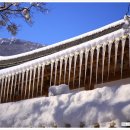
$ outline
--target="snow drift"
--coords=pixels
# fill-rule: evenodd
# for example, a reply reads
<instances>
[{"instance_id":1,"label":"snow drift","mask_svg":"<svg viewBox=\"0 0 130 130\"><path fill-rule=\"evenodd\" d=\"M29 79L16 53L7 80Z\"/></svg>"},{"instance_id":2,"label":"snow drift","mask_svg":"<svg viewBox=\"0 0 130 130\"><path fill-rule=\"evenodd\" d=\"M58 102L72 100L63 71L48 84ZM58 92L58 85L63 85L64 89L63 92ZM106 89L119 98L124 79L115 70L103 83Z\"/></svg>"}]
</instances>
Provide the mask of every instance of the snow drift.
<instances>
[{"instance_id":1,"label":"snow drift","mask_svg":"<svg viewBox=\"0 0 130 130\"><path fill-rule=\"evenodd\" d=\"M12 103L8 103L0 104L0 127L56 127L54 126L61 127L69 127L67 126L76 127L81 127L81 125L84 127L94 127L95 124L99 124L100 127L109 127L111 122L115 122L115 127L121 127L121 122L130 121L130 84L125 84L127 85L121 85L121 86L97 88L94 90L87 91L83 91L75 93L64 94L57 96L45 97L26 100Z\"/></svg>"},{"instance_id":2,"label":"snow drift","mask_svg":"<svg viewBox=\"0 0 130 130\"><path fill-rule=\"evenodd\" d=\"M65 94L69 93L69 86L65 84L62 84L58 86L53 86L49 87L49 94L47 95L51 96L55 96L58 95Z\"/></svg>"}]
</instances>

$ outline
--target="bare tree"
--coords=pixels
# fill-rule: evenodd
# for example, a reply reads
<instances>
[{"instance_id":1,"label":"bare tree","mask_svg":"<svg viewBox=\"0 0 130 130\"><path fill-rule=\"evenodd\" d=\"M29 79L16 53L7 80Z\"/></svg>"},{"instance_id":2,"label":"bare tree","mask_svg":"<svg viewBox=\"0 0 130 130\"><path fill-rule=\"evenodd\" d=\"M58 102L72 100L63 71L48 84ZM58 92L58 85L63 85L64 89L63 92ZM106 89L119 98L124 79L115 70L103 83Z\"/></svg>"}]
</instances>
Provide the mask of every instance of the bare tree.
<instances>
[{"instance_id":1,"label":"bare tree","mask_svg":"<svg viewBox=\"0 0 130 130\"><path fill-rule=\"evenodd\" d=\"M44 13L48 12L48 9L46 7L46 3L33 2L31 3L16 2L12 3L0 2L0 28L4 28L3 27L7 29L12 35L16 35L18 31L19 26L18 25L16 22L12 22L13 20L13 18L18 18L18 17L23 19L24 20L29 24L32 24L32 16L35 11Z\"/></svg>"}]
</instances>

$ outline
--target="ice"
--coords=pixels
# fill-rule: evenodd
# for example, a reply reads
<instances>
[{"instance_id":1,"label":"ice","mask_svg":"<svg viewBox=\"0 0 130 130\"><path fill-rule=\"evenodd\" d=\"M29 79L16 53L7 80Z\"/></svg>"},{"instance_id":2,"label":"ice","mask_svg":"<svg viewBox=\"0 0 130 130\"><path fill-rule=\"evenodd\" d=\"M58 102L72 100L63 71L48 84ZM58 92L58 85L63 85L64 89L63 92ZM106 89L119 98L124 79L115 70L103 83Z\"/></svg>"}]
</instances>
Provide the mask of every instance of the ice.
<instances>
[{"instance_id":1,"label":"ice","mask_svg":"<svg viewBox=\"0 0 130 130\"><path fill-rule=\"evenodd\" d=\"M42 70L41 83L41 97L43 95L43 91L44 79L44 74L45 64L43 64L42 66Z\"/></svg>"},{"instance_id":2,"label":"ice","mask_svg":"<svg viewBox=\"0 0 130 130\"><path fill-rule=\"evenodd\" d=\"M70 81L71 68L72 61L73 55L70 55L69 58L69 73L68 82L68 86Z\"/></svg>"},{"instance_id":3,"label":"ice","mask_svg":"<svg viewBox=\"0 0 130 130\"><path fill-rule=\"evenodd\" d=\"M25 71L23 71L22 74L22 78L21 85L22 83L21 88L21 97L22 99L22 95L24 90L24 81Z\"/></svg>"},{"instance_id":4,"label":"ice","mask_svg":"<svg viewBox=\"0 0 130 130\"><path fill-rule=\"evenodd\" d=\"M11 78L9 74L7 81L8 81L7 88L7 90L6 95L7 93L6 98L6 103L8 100L9 90L10 84L10 80Z\"/></svg>"},{"instance_id":5,"label":"ice","mask_svg":"<svg viewBox=\"0 0 130 130\"><path fill-rule=\"evenodd\" d=\"M105 58L106 46L107 45L103 44L102 49L102 82L103 84L104 71L104 64Z\"/></svg>"},{"instance_id":6,"label":"ice","mask_svg":"<svg viewBox=\"0 0 130 130\"><path fill-rule=\"evenodd\" d=\"M28 82L28 78L29 70L26 70L26 76L25 89L24 98L25 100L27 92Z\"/></svg>"},{"instance_id":7,"label":"ice","mask_svg":"<svg viewBox=\"0 0 130 130\"><path fill-rule=\"evenodd\" d=\"M74 56L74 69L73 82L73 87L74 89L75 77L76 66L77 60L78 52L76 52Z\"/></svg>"},{"instance_id":8,"label":"ice","mask_svg":"<svg viewBox=\"0 0 130 130\"><path fill-rule=\"evenodd\" d=\"M98 74L97 76L98 72L98 67L99 57L100 47L102 46L97 46L96 51L97 49L97 51L96 64L96 85L97 83L97 78Z\"/></svg>"},{"instance_id":9,"label":"ice","mask_svg":"<svg viewBox=\"0 0 130 130\"><path fill-rule=\"evenodd\" d=\"M64 82L65 84L66 76L66 70L67 66L68 56L65 56L65 60L64 73Z\"/></svg>"},{"instance_id":10,"label":"ice","mask_svg":"<svg viewBox=\"0 0 130 130\"><path fill-rule=\"evenodd\" d=\"M55 74L54 85L56 85L57 75L57 71L58 61L59 60L55 61Z\"/></svg>"},{"instance_id":11,"label":"ice","mask_svg":"<svg viewBox=\"0 0 130 130\"><path fill-rule=\"evenodd\" d=\"M32 91L32 98L34 95L34 89L35 85L34 87L35 83L35 78L37 66L35 68L34 66L33 73L33 78Z\"/></svg>"},{"instance_id":12,"label":"ice","mask_svg":"<svg viewBox=\"0 0 130 130\"><path fill-rule=\"evenodd\" d=\"M31 68L30 69L29 83L29 88L28 93L28 97L29 99L31 94L31 90L32 78L32 73L33 69Z\"/></svg>"},{"instance_id":13,"label":"ice","mask_svg":"<svg viewBox=\"0 0 130 130\"><path fill-rule=\"evenodd\" d=\"M118 51L119 39L118 39L116 40L115 41L115 60L114 71L114 75L115 77L115 73L117 64L117 55Z\"/></svg>"},{"instance_id":14,"label":"ice","mask_svg":"<svg viewBox=\"0 0 130 130\"><path fill-rule=\"evenodd\" d=\"M2 78L1 81L1 87L0 98L0 102L1 104L3 93L3 88L4 82L4 78Z\"/></svg>"},{"instance_id":15,"label":"ice","mask_svg":"<svg viewBox=\"0 0 130 130\"><path fill-rule=\"evenodd\" d=\"M14 75L10 76L12 77L11 80L11 84L10 89L11 87L10 94L10 101L12 101L12 95L13 89L14 79Z\"/></svg>"},{"instance_id":16,"label":"ice","mask_svg":"<svg viewBox=\"0 0 130 130\"><path fill-rule=\"evenodd\" d=\"M40 77L40 74L41 66L38 66L38 71L37 84L36 95L38 95L38 89Z\"/></svg>"},{"instance_id":17,"label":"ice","mask_svg":"<svg viewBox=\"0 0 130 130\"><path fill-rule=\"evenodd\" d=\"M108 70L107 81L109 78L109 73L110 69L111 57L111 50L113 41L111 41L110 43L109 41L108 48Z\"/></svg>"},{"instance_id":18,"label":"ice","mask_svg":"<svg viewBox=\"0 0 130 130\"><path fill-rule=\"evenodd\" d=\"M88 60L88 55L89 51L90 50L86 49L85 54L85 73L84 82L84 86L86 84L86 80L87 68L88 62L87 64Z\"/></svg>"},{"instance_id":19,"label":"ice","mask_svg":"<svg viewBox=\"0 0 130 130\"><path fill-rule=\"evenodd\" d=\"M124 37L120 40L122 40L122 47L121 60L121 77L122 79L123 66L124 53L124 49L126 40L126 37Z\"/></svg>"},{"instance_id":20,"label":"ice","mask_svg":"<svg viewBox=\"0 0 130 130\"><path fill-rule=\"evenodd\" d=\"M90 90L92 78L93 65L93 56L95 48L92 48L90 52L91 56L91 60L90 63L91 61L90 66L90 75L89 88Z\"/></svg>"},{"instance_id":21,"label":"ice","mask_svg":"<svg viewBox=\"0 0 130 130\"><path fill-rule=\"evenodd\" d=\"M80 51L80 55L79 53L80 58L80 62L79 66L80 64L79 69L79 84L78 88L80 88L81 76L82 65L83 55L84 51Z\"/></svg>"},{"instance_id":22,"label":"ice","mask_svg":"<svg viewBox=\"0 0 130 130\"><path fill-rule=\"evenodd\" d=\"M61 83L61 79L62 71L63 59L62 57L60 60L60 70L59 81L59 85Z\"/></svg>"},{"instance_id":23,"label":"ice","mask_svg":"<svg viewBox=\"0 0 130 130\"><path fill-rule=\"evenodd\" d=\"M51 63L51 70L50 83L50 87L51 85L53 73L53 70L54 62L53 60Z\"/></svg>"}]
</instances>

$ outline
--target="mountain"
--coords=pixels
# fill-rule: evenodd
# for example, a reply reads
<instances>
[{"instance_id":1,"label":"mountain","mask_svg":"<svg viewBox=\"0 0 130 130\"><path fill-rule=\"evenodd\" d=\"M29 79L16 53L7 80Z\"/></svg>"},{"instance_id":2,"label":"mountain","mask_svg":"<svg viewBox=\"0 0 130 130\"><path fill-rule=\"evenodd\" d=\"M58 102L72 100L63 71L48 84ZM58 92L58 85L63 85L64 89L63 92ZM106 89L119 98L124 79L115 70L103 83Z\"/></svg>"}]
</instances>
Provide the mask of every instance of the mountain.
<instances>
[{"instance_id":1,"label":"mountain","mask_svg":"<svg viewBox=\"0 0 130 130\"><path fill-rule=\"evenodd\" d=\"M1 38L0 41L0 56L7 56L14 55L26 52L39 48L46 46L38 43L36 43L32 42L19 39L12 38L12 39Z\"/></svg>"}]
</instances>

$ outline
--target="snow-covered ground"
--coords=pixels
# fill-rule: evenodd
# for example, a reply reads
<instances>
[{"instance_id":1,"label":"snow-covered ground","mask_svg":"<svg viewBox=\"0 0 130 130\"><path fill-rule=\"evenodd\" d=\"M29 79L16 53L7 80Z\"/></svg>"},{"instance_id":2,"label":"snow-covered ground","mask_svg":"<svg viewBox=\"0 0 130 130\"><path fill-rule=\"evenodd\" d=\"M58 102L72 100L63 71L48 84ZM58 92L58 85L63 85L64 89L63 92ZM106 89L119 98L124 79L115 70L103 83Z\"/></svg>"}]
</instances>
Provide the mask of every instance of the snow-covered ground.
<instances>
[{"instance_id":1,"label":"snow-covered ground","mask_svg":"<svg viewBox=\"0 0 130 130\"><path fill-rule=\"evenodd\" d=\"M123 122L130 121L130 84L125 84L125 85L109 87L97 88L94 90L87 91L83 91L75 93L71 92L71 93L48 97L44 97L26 100L12 103L13 102L9 103L0 104L0 127L71 127L106 127L111 127L109 126L121 127L121 122Z\"/></svg>"}]
</instances>

